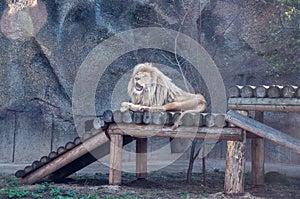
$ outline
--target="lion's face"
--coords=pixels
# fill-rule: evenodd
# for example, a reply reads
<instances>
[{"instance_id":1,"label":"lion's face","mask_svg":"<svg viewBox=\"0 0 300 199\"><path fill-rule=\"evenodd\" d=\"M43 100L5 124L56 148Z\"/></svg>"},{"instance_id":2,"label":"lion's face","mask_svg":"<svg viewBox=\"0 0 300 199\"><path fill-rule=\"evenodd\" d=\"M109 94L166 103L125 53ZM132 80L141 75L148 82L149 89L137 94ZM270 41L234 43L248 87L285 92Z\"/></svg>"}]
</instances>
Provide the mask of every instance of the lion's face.
<instances>
[{"instance_id":1,"label":"lion's face","mask_svg":"<svg viewBox=\"0 0 300 199\"><path fill-rule=\"evenodd\" d=\"M145 91L147 91L150 87L152 83L152 79L150 73L146 72L137 72L133 78L134 86L134 92L138 94L140 94Z\"/></svg>"}]
</instances>

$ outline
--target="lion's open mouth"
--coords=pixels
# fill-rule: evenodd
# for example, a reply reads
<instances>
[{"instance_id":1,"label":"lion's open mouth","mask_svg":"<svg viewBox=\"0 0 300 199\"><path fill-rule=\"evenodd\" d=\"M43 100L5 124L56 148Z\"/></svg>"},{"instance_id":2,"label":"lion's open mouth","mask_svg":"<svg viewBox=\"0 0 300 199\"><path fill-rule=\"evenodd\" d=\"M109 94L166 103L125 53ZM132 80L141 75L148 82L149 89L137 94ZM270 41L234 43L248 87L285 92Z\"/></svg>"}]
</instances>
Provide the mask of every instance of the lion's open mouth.
<instances>
[{"instance_id":1,"label":"lion's open mouth","mask_svg":"<svg viewBox=\"0 0 300 199\"><path fill-rule=\"evenodd\" d=\"M143 86L139 85L141 84L136 83L135 89L138 91L142 91L143 90Z\"/></svg>"}]
</instances>

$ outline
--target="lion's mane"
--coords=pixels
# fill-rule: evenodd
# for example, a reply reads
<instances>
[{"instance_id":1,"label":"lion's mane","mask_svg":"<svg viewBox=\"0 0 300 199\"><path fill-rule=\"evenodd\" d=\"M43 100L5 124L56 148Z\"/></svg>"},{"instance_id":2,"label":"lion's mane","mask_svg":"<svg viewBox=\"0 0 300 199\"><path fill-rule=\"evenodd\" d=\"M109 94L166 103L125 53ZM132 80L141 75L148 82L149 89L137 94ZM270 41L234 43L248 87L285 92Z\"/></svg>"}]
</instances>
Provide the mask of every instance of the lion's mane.
<instances>
[{"instance_id":1,"label":"lion's mane","mask_svg":"<svg viewBox=\"0 0 300 199\"><path fill-rule=\"evenodd\" d=\"M166 76L160 71L155 67L153 67L151 63L144 63L138 65L135 67L131 78L128 85L128 92L131 98L132 103L141 105L146 106L161 106L167 103L173 102L176 98L176 96L181 95L186 92L176 86L169 77ZM149 87L149 85L144 89L142 93L138 93L134 92L134 76L139 72L146 72L150 74L151 78L151 83Z\"/></svg>"}]
</instances>

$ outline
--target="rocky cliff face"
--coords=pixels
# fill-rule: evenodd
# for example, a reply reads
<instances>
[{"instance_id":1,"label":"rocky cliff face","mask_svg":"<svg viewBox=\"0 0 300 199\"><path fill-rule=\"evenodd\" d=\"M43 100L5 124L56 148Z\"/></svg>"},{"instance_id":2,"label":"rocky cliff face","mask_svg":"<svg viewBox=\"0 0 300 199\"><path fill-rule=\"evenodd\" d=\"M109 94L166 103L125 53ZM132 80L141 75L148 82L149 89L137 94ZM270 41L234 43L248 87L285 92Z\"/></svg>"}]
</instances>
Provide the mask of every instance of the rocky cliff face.
<instances>
[{"instance_id":1,"label":"rocky cliff face","mask_svg":"<svg viewBox=\"0 0 300 199\"><path fill-rule=\"evenodd\" d=\"M237 84L300 84L299 61L299 49L288 42L295 54L286 51L284 40L280 40L276 43L269 36L269 23L278 28L280 39L285 38L287 42L292 38L299 39L298 33L289 34L288 29L280 30L278 25L291 26L296 22L279 22L276 17L280 14L281 10L272 4L265 1L215 1L200 0L189 4L184 1L176 1L136 0L121 1L115 0L110 1L96 0L39 0L37 6L26 9L12 16L8 14L8 8L4 0L0 2L1 25L0 40L0 91L0 116L3 121L13 121L14 134L21 134L36 127L28 124L28 120L17 115L27 113L32 120L39 119L41 125L61 133L52 136L50 145L52 149L54 141L66 139L64 133L75 134L74 123L72 115L72 96L73 86L78 70L91 50L111 36L130 29L153 26L172 29L186 34L200 42L214 60L220 71L223 78L225 87ZM144 61L154 62L171 66L178 71L178 67L174 67L175 58L171 53L152 50L151 48L138 51L130 52L121 56L110 65L98 81L90 84L98 84L96 95L96 111L99 116L105 110L116 106L111 98L116 95L115 87L120 79L137 63ZM274 59L265 59L274 57L284 57L295 61L287 66L287 72L275 65L283 63ZM200 78L192 77L192 86L202 83ZM190 74L187 64L183 67L188 78ZM0 129L7 129L8 123L3 122ZM125 91L116 91L124 94L123 98L128 98ZM199 91L204 88L194 88ZM25 122L28 128L24 129Z\"/></svg>"}]
</instances>

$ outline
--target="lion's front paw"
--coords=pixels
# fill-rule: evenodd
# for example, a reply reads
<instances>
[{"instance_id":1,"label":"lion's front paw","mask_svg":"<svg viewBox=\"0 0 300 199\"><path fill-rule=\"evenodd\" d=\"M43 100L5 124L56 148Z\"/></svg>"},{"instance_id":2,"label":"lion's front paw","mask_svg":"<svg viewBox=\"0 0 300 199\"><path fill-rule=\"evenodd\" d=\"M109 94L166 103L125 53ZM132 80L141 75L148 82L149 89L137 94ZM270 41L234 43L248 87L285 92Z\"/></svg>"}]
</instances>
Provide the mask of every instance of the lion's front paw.
<instances>
[{"instance_id":1,"label":"lion's front paw","mask_svg":"<svg viewBox=\"0 0 300 199\"><path fill-rule=\"evenodd\" d=\"M123 102L121 105L120 111L122 112L126 112L125 111L129 110L130 107L130 103L127 102Z\"/></svg>"}]
</instances>

